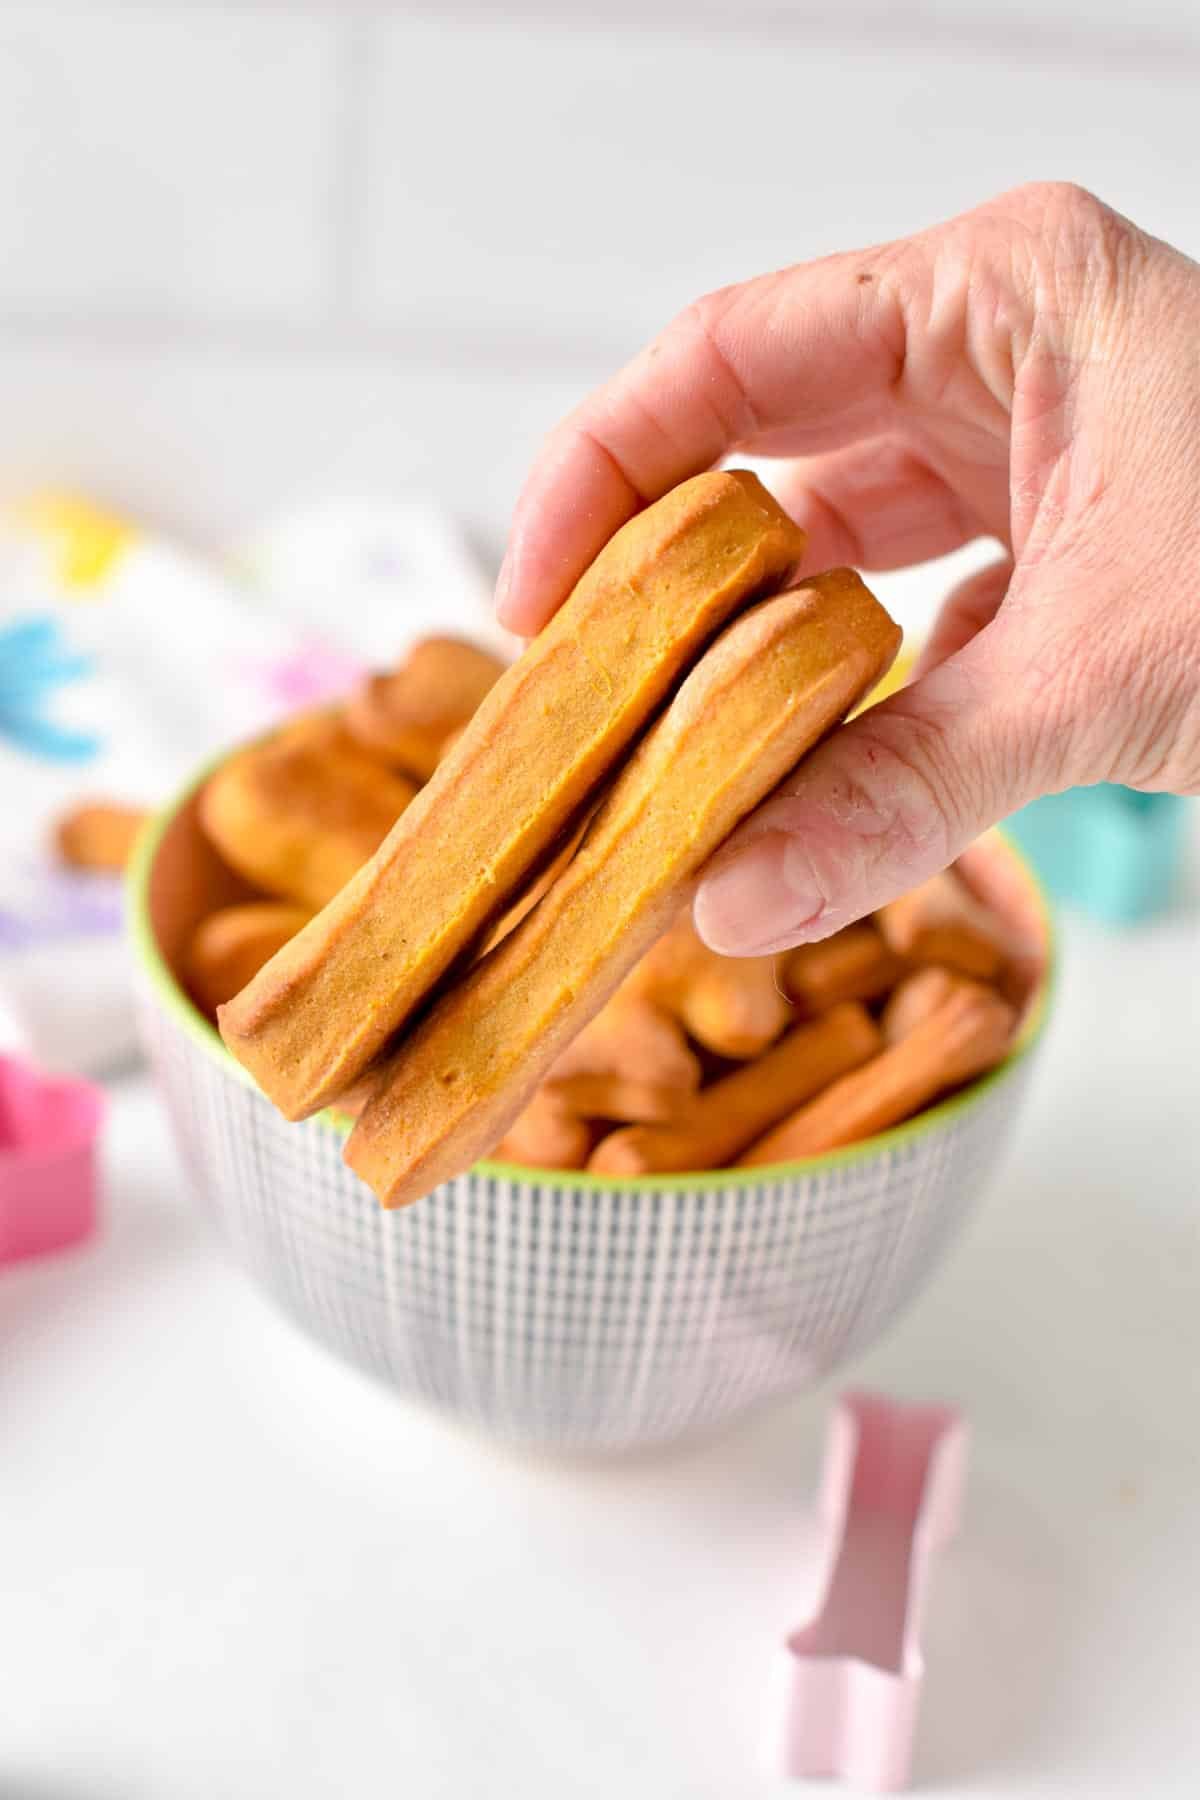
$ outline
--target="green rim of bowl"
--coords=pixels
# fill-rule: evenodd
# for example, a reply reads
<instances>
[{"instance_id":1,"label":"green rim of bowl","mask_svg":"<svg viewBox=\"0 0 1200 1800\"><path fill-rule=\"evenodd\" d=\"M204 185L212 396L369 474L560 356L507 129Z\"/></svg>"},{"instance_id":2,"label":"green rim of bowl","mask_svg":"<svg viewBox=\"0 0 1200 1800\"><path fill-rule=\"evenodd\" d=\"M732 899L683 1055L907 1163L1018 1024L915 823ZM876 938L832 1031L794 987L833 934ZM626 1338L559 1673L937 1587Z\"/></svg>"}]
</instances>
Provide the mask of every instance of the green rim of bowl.
<instances>
[{"instance_id":1,"label":"green rim of bowl","mask_svg":"<svg viewBox=\"0 0 1200 1800\"><path fill-rule=\"evenodd\" d=\"M484 1158L473 1167L482 1175L550 1185L557 1181L585 1191L610 1192L617 1188L639 1191L692 1192L699 1186L746 1187L802 1175L805 1179L913 1145L943 1128L1013 1077L1042 1035L1057 977L1057 943L1052 910L1043 884L1007 833L997 831L1035 898L1045 935L1045 967L1040 987L1007 1059L977 1081L898 1126L860 1142L808 1159L745 1168L637 1177L621 1181L582 1171L555 1171ZM257 1092L256 1083L225 1047L217 1031L196 1008L164 960L151 925L149 910L149 875L168 826L223 760L215 757L142 831L131 860L126 886L128 924L135 952L160 1004L179 1027L225 1073ZM342 1137L348 1136L353 1121L331 1109L316 1116Z\"/></svg>"}]
</instances>

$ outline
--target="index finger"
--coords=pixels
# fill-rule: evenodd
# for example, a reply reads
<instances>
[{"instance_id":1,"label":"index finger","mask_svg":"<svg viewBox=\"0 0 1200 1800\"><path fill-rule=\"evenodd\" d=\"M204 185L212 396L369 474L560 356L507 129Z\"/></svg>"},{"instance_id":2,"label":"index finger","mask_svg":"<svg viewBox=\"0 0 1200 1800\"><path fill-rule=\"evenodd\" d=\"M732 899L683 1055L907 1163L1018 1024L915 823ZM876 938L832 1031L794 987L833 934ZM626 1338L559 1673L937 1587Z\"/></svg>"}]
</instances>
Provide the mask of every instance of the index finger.
<instances>
[{"instance_id":1,"label":"index finger","mask_svg":"<svg viewBox=\"0 0 1200 1800\"><path fill-rule=\"evenodd\" d=\"M821 449L879 431L892 411L905 364L909 308L921 306L933 278L917 239L786 269L711 295L689 307L618 375L590 396L549 435L518 500L496 595L502 623L527 636L551 616L586 567L621 524L682 480L711 466L736 447L769 446L771 434L786 429L792 451Z\"/></svg>"}]
</instances>

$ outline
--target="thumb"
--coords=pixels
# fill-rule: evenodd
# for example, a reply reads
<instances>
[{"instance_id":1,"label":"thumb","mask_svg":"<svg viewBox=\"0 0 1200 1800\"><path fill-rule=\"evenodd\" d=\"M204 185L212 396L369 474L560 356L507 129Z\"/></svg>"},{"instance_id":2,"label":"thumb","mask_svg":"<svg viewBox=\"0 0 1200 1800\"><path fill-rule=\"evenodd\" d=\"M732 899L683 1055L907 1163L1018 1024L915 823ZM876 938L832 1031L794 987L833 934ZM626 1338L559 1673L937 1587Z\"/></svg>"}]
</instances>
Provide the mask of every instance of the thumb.
<instances>
[{"instance_id":1,"label":"thumb","mask_svg":"<svg viewBox=\"0 0 1200 1800\"><path fill-rule=\"evenodd\" d=\"M1060 781L1052 732L1044 731L1000 653L1002 630L996 621L961 651L888 701L871 709L827 739L741 828L709 866L694 901L696 928L711 949L729 955L768 954L828 936L944 869L982 831Z\"/></svg>"}]
</instances>

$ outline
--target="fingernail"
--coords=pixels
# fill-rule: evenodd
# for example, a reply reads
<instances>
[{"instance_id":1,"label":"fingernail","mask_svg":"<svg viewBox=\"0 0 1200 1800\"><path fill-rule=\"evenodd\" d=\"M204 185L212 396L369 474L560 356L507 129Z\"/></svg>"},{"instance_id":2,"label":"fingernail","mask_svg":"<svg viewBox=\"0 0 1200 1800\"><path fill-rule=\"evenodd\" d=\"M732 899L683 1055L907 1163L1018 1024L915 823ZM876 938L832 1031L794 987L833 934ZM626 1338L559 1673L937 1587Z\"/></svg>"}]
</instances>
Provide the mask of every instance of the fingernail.
<instances>
[{"instance_id":1,"label":"fingernail","mask_svg":"<svg viewBox=\"0 0 1200 1800\"><path fill-rule=\"evenodd\" d=\"M826 903L816 884L809 860L796 838L771 830L752 840L740 853L702 882L693 910L698 931L710 948L722 954L741 955L767 954L799 942L820 921Z\"/></svg>"}]
</instances>

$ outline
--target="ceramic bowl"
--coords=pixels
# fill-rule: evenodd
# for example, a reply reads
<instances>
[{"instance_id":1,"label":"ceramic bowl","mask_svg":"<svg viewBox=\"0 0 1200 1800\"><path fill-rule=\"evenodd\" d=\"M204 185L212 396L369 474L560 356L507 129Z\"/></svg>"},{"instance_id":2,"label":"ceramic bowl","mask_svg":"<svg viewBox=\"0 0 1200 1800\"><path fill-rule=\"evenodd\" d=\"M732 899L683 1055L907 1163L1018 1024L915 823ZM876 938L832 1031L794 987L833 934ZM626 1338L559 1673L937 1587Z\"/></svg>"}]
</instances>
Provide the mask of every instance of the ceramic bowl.
<instances>
[{"instance_id":1,"label":"ceramic bowl","mask_svg":"<svg viewBox=\"0 0 1200 1800\"><path fill-rule=\"evenodd\" d=\"M805 1388L855 1357L895 1320L928 1280L1000 1162L1028 1083L1047 1006L1050 932L1040 892L1018 853L997 833L979 842L960 865L971 884L1038 949L1028 964L1022 1029L1002 1067L903 1126L831 1155L778 1167L624 1181L483 1162L407 1209L389 1214L341 1161L345 1126L328 1116L287 1124L232 1059L175 977L182 949L199 917L246 894L217 861L196 825L197 784L146 835L130 879L144 1037L194 1189L239 1263L304 1331L406 1396L510 1441L569 1450L622 1449L712 1428L759 1402Z\"/></svg>"}]
</instances>

